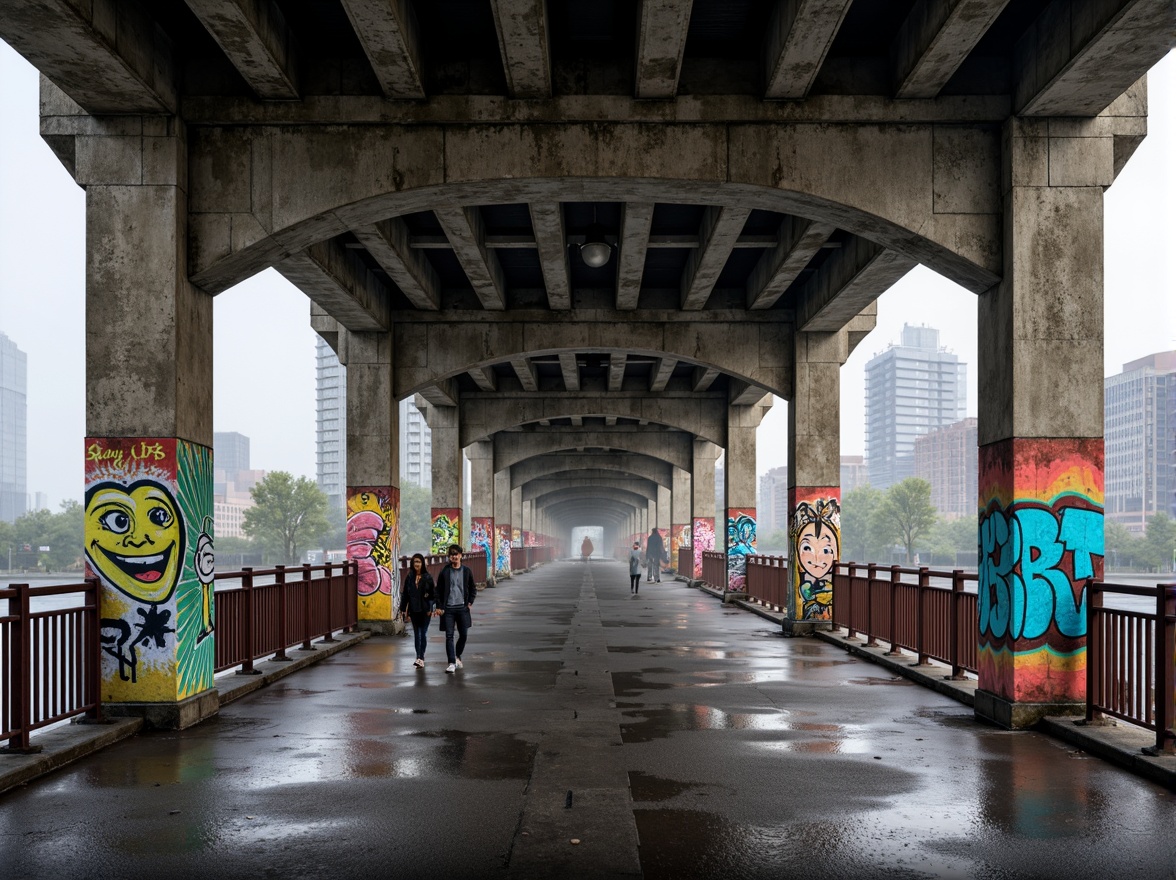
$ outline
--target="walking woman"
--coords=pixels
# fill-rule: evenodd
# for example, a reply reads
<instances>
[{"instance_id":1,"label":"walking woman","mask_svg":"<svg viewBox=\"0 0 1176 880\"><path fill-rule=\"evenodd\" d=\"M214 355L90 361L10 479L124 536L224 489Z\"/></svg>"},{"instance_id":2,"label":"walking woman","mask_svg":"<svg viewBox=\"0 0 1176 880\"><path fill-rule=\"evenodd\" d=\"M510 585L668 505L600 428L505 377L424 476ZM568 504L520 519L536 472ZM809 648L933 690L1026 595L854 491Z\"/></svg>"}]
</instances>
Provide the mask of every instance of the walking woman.
<instances>
[{"instance_id":1,"label":"walking woman","mask_svg":"<svg viewBox=\"0 0 1176 880\"><path fill-rule=\"evenodd\" d=\"M413 629L416 655L414 666L420 668L424 667L424 656L427 644L427 632L435 605L435 586L433 578L426 569L424 557L418 553L412 556L408 573L403 582L400 597L400 610L405 617L411 619Z\"/></svg>"}]
</instances>

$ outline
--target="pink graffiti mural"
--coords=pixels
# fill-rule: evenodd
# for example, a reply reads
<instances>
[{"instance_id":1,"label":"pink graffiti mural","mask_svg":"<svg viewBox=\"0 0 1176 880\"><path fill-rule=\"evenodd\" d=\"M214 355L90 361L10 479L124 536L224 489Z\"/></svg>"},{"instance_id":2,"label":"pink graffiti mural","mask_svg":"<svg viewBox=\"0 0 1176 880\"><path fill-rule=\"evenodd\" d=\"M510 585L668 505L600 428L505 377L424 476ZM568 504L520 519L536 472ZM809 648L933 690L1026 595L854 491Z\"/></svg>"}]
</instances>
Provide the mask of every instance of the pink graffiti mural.
<instances>
[{"instance_id":1,"label":"pink graffiti mural","mask_svg":"<svg viewBox=\"0 0 1176 880\"><path fill-rule=\"evenodd\" d=\"M691 577L698 579L702 577L702 563L703 553L714 550L715 544L715 531L714 518L696 517L693 521L693 531L692 542L694 570Z\"/></svg>"},{"instance_id":2,"label":"pink graffiti mural","mask_svg":"<svg viewBox=\"0 0 1176 880\"><path fill-rule=\"evenodd\" d=\"M357 564L360 618L365 619L385 619L391 616L391 596L395 587L392 562L399 548L398 519L399 493L395 487L350 487L348 495L348 516L346 529L347 557Z\"/></svg>"}]
</instances>

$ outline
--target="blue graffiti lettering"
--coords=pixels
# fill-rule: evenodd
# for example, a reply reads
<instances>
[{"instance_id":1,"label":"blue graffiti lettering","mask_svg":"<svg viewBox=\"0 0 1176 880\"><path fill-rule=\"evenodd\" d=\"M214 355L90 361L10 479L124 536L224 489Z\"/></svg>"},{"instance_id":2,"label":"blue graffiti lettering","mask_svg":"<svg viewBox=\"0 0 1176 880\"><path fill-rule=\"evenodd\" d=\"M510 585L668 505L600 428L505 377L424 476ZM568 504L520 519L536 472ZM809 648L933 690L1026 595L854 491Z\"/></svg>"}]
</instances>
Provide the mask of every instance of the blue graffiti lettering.
<instances>
[{"instance_id":1,"label":"blue graffiti lettering","mask_svg":"<svg viewBox=\"0 0 1176 880\"><path fill-rule=\"evenodd\" d=\"M1063 512L1060 533L1060 537L1067 550L1073 553L1075 578L1082 579L1094 577L1093 556L1105 556L1103 516L1100 512L1081 508L1066 508Z\"/></svg>"}]
</instances>

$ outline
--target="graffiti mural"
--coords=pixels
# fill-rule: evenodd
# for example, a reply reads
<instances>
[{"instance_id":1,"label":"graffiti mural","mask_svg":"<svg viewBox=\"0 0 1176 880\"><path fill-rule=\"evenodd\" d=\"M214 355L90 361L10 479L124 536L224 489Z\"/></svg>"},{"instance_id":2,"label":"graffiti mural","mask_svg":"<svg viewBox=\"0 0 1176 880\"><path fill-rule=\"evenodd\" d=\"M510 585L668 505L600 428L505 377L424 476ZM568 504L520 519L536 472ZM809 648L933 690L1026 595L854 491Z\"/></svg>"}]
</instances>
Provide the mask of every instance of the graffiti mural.
<instances>
[{"instance_id":1,"label":"graffiti mural","mask_svg":"<svg viewBox=\"0 0 1176 880\"><path fill-rule=\"evenodd\" d=\"M688 549L691 545L691 528L689 524L675 524L671 526L670 535L670 541L671 567L677 569L679 556L678 551L681 549Z\"/></svg>"},{"instance_id":2,"label":"graffiti mural","mask_svg":"<svg viewBox=\"0 0 1176 880\"><path fill-rule=\"evenodd\" d=\"M834 567L840 556L840 490L835 487L791 489L789 574L791 589L789 600L789 616L795 620L831 620Z\"/></svg>"},{"instance_id":3,"label":"graffiti mural","mask_svg":"<svg viewBox=\"0 0 1176 880\"><path fill-rule=\"evenodd\" d=\"M522 542L522 531L518 528L512 527L512 546L519 547L524 546Z\"/></svg>"},{"instance_id":4,"label":"graffiti mural","mask_svg":"<svg viewBox=\"0 0 1176 880\"><path fill-rule=\"evenodd\" d=\"M481 553L486 557L488 577L493 574L494 553L493 549L494 529L494 519L487 517L472 517L470 533L470 553Z\"/></svg>"},{"instance_id":5,"label":"graffiti mural","mask_svg":"<svg viewBox=\"0 0 1176 880\"><path fill-rule=\"evenodd\" d=\"M444 555L451 544L460 544L461 531L460 526L461 510L454 508L432 508L431 542L431 553Z\"/></svg>"},{"instance_id":6,"label":"graffiti mural","mask_svg":"<svg viewBox=\"0 0 1176 880\"><path fill-rule=\"evenodd\" d=\"M1102 578L1104 549L1103 518L1103 441L1099 440L1013 439L981 447L979 460L981 497L978 582L979 671L981 687L1007 699L1022 702L1082 701L1085 697L1086 601L1085 580Z\"/></svg>"},{"instance_id":7,"label":"graffiti mural","mask_svg":"<svg viewBox=\"0 0 1176 880\"><path fill-rule=\"evenodd\" d=\"M742 592L746 590L746 556L755 554L756 534L756 512L754 508L748 509L729 509L727 523L727 590Z\"/></svg>"},{"instance_id":8,"label":"graffiti mural","mask_svg":"<svg viewBox=\"0 0 1176 880\"><path fill-rule=\"evenodd\" d=\"M508 577L511 572L511 527L507 524L498 524L495 528L495 548L496 552L494 569L496 577Z\"/></svg>"},{"instance_id":9,"label":"graffiti mural","mask_svg":"<svg viewBox=\"0 0 1176 880\"><path fill-rule=\"evenodd\" d=\"M691 546L693 550L693 569L692 578L697 580L702 578L702 561L704 552L713 551L715 547L715 522L713 517L693 517Z\"/></svg>"},{"instance_id":10,"label":"graffiti mural","mask_svg":"<svg viewBox=\"0 0 1176 880\"><path fill-rule=\"evenodd\" d=\"M177 439L87 438L85 454L86 489L84 539L87 575L98 579L102 587L101 603L102 699L106 701L176 702L210 688L213 681L214 632L212 498L212 450Z\"/></svg>"},{"instance_id":11,"label":"graffiti mural","mask_svg":"<svg viewBox=\"0 0 1176 880\"><path fill-rule=\"evenodd\" d=\"M362 620L390 620L393 615L393 597L397 592L399 544L399 487L348 487L346 536L348 560L356 562L358 571L358 617Z\"/></svg>"}]
</instances>

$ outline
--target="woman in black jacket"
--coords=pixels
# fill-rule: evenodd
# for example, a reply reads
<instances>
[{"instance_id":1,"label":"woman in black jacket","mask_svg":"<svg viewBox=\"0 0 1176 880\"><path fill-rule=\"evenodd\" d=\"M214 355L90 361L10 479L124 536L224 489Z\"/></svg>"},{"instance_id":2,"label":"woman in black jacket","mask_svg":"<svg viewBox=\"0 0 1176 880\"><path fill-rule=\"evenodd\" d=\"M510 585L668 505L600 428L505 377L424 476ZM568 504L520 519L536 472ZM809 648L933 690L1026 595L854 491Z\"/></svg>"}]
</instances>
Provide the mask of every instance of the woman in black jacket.
<instances>
[{"instance_id":1,"label":"woman in black jacket","mask_svg":"<svg viewBox=\"0 0 1176 880\"><path fill-rule=\"evenodd\" d=\"M427 644L427 631L435 606L435 586L433 578L426 569L424 557L420 553L412 555L408 572L403 582L400 595L400 610L405 617L411 619L414 635L416 658L413 665L419 668L424 667L424 655Z\"/></svg>"}]
</instances>

